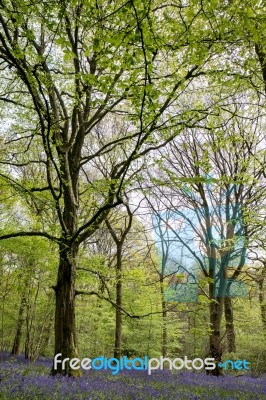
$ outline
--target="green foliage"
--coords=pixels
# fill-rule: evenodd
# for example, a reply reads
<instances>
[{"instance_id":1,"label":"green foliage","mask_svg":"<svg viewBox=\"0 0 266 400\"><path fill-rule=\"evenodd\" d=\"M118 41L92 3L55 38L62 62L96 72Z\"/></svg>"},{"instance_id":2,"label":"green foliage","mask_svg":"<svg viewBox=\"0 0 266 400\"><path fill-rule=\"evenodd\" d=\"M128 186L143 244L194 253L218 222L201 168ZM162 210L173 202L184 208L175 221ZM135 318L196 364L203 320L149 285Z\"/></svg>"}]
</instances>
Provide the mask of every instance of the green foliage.
<instances>
[{"instance_id":1,"label":"green foliage","mask_svg":"<svg viewBox=\"0 0 266 400\"><path fill-rule=\"evenodd\" d=\"M22 338L30 346L33 359L41 352L52 355L50 315L53 311L53 287L59 271L59 286L71 279L72 290L83 291L85 296L76 298L78 339L81 355L112 354L114 345L116 284L116 249L103 222L111 216L114 220L113 229L118 234L122 234L126 217L117 207L126 199L128 204L138 202L139 193L149 195L151 186L157 188L161 202L173 201L168 195L174 189L183 203L201 212L206 205L203 191L212 193L211 207L224 192L236 193L236 188L244 188L236 196L242 207L246 245L264 237L265 154L263 138L265 100L262 95L266 83L265 58L265 41L266 23L263 1L201 1L177 2L153 0L115 1L7 1L0 4L0 118L0 205L1 219L0 234L1 244L0 254L1 282L1 349L12 347L18 320L19 306L25 296L26 304ZM162 260L155 253L152 239L147 243L146 226L136 218L126 240L122 257L123 305L123 347L134 351L136 355L160 356L162 348L162 331L167 330L167 352L171 355L183 353L205 356L210 328L208 321L208 286L214 282L210 277L200 278L202 289L198 304L179 304L173 301L164 320L161 290L167 282L160 286L158 265ZM262 371L265 354L261 344L263 339L259 299L254 297L251 306L245 298L235 302L238 356L252 359L258 371ZM218 243L204 232L200 244L216 246L217 252L228 251L237 241L237 232L232 239L221 233ZM67 257L69 270L61 276L62 253L74 247L78 257ZM228 229L228 219L220 229Z\"/></svg>"}]
</instances>

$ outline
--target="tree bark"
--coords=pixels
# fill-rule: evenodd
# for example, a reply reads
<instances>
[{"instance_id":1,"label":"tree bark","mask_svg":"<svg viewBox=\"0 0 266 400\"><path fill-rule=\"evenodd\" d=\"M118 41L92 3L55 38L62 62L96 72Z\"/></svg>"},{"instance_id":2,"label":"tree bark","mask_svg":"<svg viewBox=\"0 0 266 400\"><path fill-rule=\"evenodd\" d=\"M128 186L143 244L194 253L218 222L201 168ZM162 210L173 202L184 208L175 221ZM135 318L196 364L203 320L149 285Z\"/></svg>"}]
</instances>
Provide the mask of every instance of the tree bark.
<instances>
[{"instance_id":1,"label":"tree bark","mask_svg":"<svg viewBox=\"0 0 266 400\"><path fill-rule=\"evenodd\" d=\"M264 335L266 339L266 302L264 290L264 273L262 278L259 281L259 299L261 314L262 321L264 334Z\"/></svg>"},{"instance_id":2,"label":"tree bark","mask_svg":"<svg viewBox=\"0 0 266 400\"><path fill-rule=\"evenodd\" d=\"M116 315L115 336L115 340L114 357L119 359L121 356L122 334L122 314L121 310L122 304L122 246L119 242L119 244L117 244L117 255L116 278L116 303L117 307L116 308Z\"/></svg>"},{"instance_id":3,"label":"tree bark","mask_svg":"<svg viewBox=\"0 0 266 400\"><path fill-rule=\"evenodd\" d=\"M48 348L50 343L51 337L53 334L53 323L54 315L55 314L51 313L48 321L46 324L45 329L43 341L42 348L40 355L44 357L46 356L46 351Z\"/></svg>"},{"instance_id":4,"label":"tree bark","mask_svg":"<svg viewBox=\"0 0 266 400\"><path fill-rule=\"evenodd\" d=\"M24 313L26 305L26 294L25 290L24 290L21 297L21 301L19 310L18 317L16 332L14 340L13 345L11 352L11 355L19 355L20 351L20 347L22 336L22 330L24 319Z\"/></svg>"},{"instance_id":5,"label":"tree bark","mask_svg":"<svg viewBox=\"0 0 266 400\"><path fill-rule=\"evenodd\" d=\"M227 351L230 353L234 353L236 350L235 331L234 326L233 307L231 298L227 295L224 299L224 312L226 324L226 331L227 347Z\"/></svg>"},{"instance_id":6,"label":"tree bark","mask_svg":"<svg viewBox=\"0 0 266 400\"><path fill-rule=\"evenodd\" d=\"M77 261L77 256L78 250L76 246L69 247L67 245L62 244L60 250L60 259L58 273L57 284L55 288L56 296L55 319L55 355L61 352L62 356L59 358L62 360L66 358L74 358L78 357L76 337L75 310L75 284ZM57 364L57 368L56 370L54 364L51 373L53 375L60 374L70 376L81 376L81 370L73 370L70 368L69 361L66 361L64 370L62 367L62 363Z\"/></svg>"},{"instance_id":7,"label":"tree bark","mask_svg":"<svg viewBox=\"0 0 266 400\"><path fill-rule=\"evenodd\" d=\"M122 348L122 310L121 312L123 296L122 290L123 286L122 279L122 261L123 257L122 253L123 247L126 237L130 230L132 225L133 215L128 205L129 204L125 204L127 211L129 219L128 223L123 232L120 233L120 238L112 227L108 219L105 219L106 225L116 245L117 250L116 255L116 307L116 313L115 334L114 357L119 359L122 354L121 346Z\"/></svg>"},{"instance_id":8,"label":"tree bark","mask_svg":"<svg viewBox=\"0 0 266 400\"><path fill-rule=\"evenodd\" d=\"M168 339L167 330L167 326L166 321L167 323L167 318L166 303L164 295L164 289L163 285L164 281L164 277L163 274L160 274L160 287L161 293L162 313L162 353L163 357L166 357L167 355L167 343Z\"/></svg>"},{"instance_id":9,"label":"tree bark","mask_svg":"<svg viewBox=\"0 0 266 400\"><path fill-rule=\"evenodd\" d=\"M31 344L31 319L30 308L29 297L27 303L26 320L25 318L26 323L26 327L25 342L24 352L26 361L27 360L30 360L30 356L31 350L30 352Z\"/></svg>"},{"instance_id":10,"label":"tree bark","mask_svg":"<svg viewBox=\"0 0 266 400\"><path fill-rule=\"evenodd\" d=\"M208 373L217 376L222 375L221 369L219 368L218 363L221 362L222 357L221 336L221 322L223 310L223 298L218 298L211 301L210 306L210 325L211 331L209 339L210 341L210 357L215 358L216 368L213 370L208 371Z\"/></svg>"},{"instance_id":11,"label":"tree bark","mask_svg":"<svg viewBox=\"0 0 266 400\"><path fill-rule=\"evenodd\" d=\"M259 43L255 43L255 51L258 57L260 64L261 68L261 72L263 80L265 93L266 93L266 62L265 64L266 55L265 53L263 44Z\"/></svg>"},{"instance_id":12,"label":"tree bark","mask_svg":"<svg viewBox=\"0 0 266 400\"><path fill-rule=\"evenodd\" d=\"M215 359L216 366L214 370L207 371L207 374L210 374L216 376L222 375L222 371L218 365L221 361L222 357L221 336L221 323L223 312L224 299L225 289L225 284L224 277L225 271L221 264L219 273L220 277L220 281L218 290L216 290L216 264L215 249L211 248L211 253L209 259L209 272L211 280L209 284L209 290L210 304L209 308L210 314L210 325L209 348L210 357Z\"/></svg>"}]
</instances>

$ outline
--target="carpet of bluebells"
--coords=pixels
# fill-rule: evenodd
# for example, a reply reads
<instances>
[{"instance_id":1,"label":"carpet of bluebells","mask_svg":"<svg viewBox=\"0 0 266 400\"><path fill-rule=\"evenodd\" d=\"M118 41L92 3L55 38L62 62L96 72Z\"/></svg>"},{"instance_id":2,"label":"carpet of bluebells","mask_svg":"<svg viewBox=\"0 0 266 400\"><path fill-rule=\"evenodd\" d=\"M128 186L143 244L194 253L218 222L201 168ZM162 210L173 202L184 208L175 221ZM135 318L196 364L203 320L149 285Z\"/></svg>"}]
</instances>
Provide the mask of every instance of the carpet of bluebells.
<instances>
[{"instance_id":1,"label":"carpet of bluebells","mask_svg":"<svg viewBox=\"0 0 266 400\"><path fill-rule=\"evenodd\" d=\"M41 359L33 364L26 363L22 358L12 359L6 359L2 356L0 363L0 399L6 400L27 399L33 399L76 400L80 399L95 400L125 400L129 399L144 400L154 399L171 400L214 400L218 399L237 400L259 400L266 399L266 376L254 378L247 376L225 376L217 378L200 373L182 372L173 374L169 371L155 371L149 376L146 371L123 371L114 376L108 371L86 371L81 379L61 377L52 377L48 375L51 365L51 360Z\"/></svg>"}]
</instances>

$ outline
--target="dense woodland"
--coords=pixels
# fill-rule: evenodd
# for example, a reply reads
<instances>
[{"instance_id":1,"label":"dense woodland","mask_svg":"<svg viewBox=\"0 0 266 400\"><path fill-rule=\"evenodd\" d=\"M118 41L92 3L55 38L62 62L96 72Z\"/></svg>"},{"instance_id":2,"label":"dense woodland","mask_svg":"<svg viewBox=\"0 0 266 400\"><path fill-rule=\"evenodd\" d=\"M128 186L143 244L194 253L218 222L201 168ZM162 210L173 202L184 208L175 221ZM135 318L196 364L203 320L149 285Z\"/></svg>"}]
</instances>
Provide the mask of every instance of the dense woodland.
<instances>
[{"instance_id":1,"label":"dense woodland","mask_svg":"<svg viewBox=\"0 0 266 400\"><path fill-rule=\"evenodd\" d=\"M0 299L0 350L16 355L23 353L30 361L60 353L65 357L123 356L214 357L217 362L229 358L250 360L253 374L264 372L266 359L266 286L265 161L266 29L265 6L261 1L178 0L80 1L0 0L0 211ZM51 372L72 375L80 374L67 365L66 369ZM212 374L219 375L221 371L218 365Z\"/></svg>"}]
</instances>

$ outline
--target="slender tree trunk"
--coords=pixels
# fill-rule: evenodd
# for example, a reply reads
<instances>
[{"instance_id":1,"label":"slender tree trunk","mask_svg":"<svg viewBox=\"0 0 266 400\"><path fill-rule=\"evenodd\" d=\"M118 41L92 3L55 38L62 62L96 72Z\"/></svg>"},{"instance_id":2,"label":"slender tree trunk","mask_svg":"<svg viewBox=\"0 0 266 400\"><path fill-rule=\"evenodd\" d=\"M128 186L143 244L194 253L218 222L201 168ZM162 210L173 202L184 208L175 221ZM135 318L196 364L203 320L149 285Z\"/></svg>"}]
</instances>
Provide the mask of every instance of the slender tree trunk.
<instances>
[{"instance_id":1,"label":"slender tree trunk","mask_svg":"<svg viewBox=\"0 0 266 400\"><path fill-rule=\"evenodd\" d=\"M234 326L233 307L231 298L227 295L224 299L224 312L226 324L226 332L227 346L227 350L229 353L233 353L236 351L235 332Z\"/></svg>"},{"instance_id":2,"label":"slender tree trunk","mask_svg":"<svg viewBox=\"0 0 266 400\"><path fill-rule=\"evenodd\" d=\"M259 299L261 314L262 321L264 334L266 339L266 302L264 288L264 275L259 281Z\"/></svg>"},{"instance_id":3,"label":"slender tree trunk","mask_svg":"<svg viewBox=\"0 0 266 400\"><path fill-rule=\"evenodd\" d=\"M18 317L16 332L14 340L13 345L11 352L11 355L19 355L20 351L20 347L22 336L22 331L24 319L24 313L26 305L26 294L25 290L24 290L21 297L21 301L19 310Z\"/></svg>"},{"instance_id":4,"label":"slender tree trunk","mask_svg":"<svg viewBox=\"0 0 266 400\"><path fill-rule=\"evenodd\" d=\"M118 243L120 244L117 244L117 256L116 277L117 281L116 282L116 306L117 304L116 313L115 336L115 340L114 357L119 359L121 356L122 334L122 314L121 310L122 304L122 244Z\"/></svg>"},{"instance_id":5,"label":"slender tree trunk","mask_svg":"<svg viewBox=\"0 0 266 400\"><path fill-rule=\"evenodd\" d=\"M49 316L49 318L48 322L45 327L44 337L43 339L42 350L40 354L41 356L45 356L46 355L46 351L49 346L52 334L53 334L53 322L54 316L52 312L51 312Z\"/></svg>"},{"instance_id":6,"label":"slender tree trunk","mask_svg":"<svg viewBox=\"0 0 266 400\"><path fill-rule=\"evenodd\" d=\"M31 285L29 284L27 295L26 304L26 319L25 317L26 325L25 344L25 349L24 351L26 360L30 360L30 356L31 350L30 352L31 344L31 326L32 326L31 322L33 317L32 316L32 311L31 309L32 305L31 300L32 302L31 294L32 296L31 289Z\"/></svg>"},{"instance_id":7,"label":"slender tree trunk","mask_svg":"<svg viewBox=\"0 0 266 400\"><path fill-rule=\"evenodd\" d=\"M128 223L124 231L120 235L120 239L112 227L110 223L106 217L105 221L111 235L113 239L116 244L117 250L117 254L116 258L117 262L116 267L116 315L115 336L114 357L119 359L121 357L122 335L122 312L121 310L123 297L122 288L122 253L123 245L125 241L127 235L131 228L132 224L132 220L133 216L128 205L126 205L127 210L129 219Z\"/></svg>"},{"instance_id":8,"label":"slender tree trunk","mask_svg":"<svg viewBox=\"0 0 266 400\"><path fill-rule=\"evenodd\" d=\"M75 310L75 284L77 260L77 256L78 250L76 246L68 247L67 245L61 244L60 249L60 259L58 273L57 284L55 288L56 296L55 319L55 355L60 353L63 355L58 359L73 358L79 357L78 356L76 337ZM54 365L50 374L54 375L59 374L71 376L81 376L81 370L72 370L70 367L69 362L66 362L64 370L62 367L62 363L57 364L57 370Z\"/></svg>"},{"instance_id":9,"label":"slender tree trunk","mask_svg":"<svg viewBox=\"0 0 266 400\"><path fill-rule=\"evenodd\" d=\"M167 330L167 318L166 303L164 295L164 289L163 285L164 281L163 277L164 278L163 274L160 274L160 287L161 293L162 313L162 353L163 357L166 357L167 355L167 343L168 339Z\"/></svg>"},{"instance_id":10,"label":"slender tree trunk","mask_svg":"<svg viewBox=\"0 0 266 400\"><path fill-rule=\"evenodd\" d=\"M25 358L26 360L30 359L30 317L29 304L27 304L26 322L26 327L25 344L25 348L24 352L25 354Z\"/></svg>"}]
</instances>

